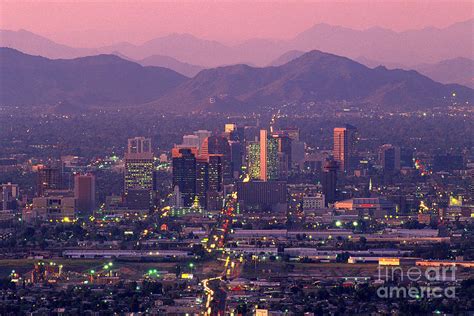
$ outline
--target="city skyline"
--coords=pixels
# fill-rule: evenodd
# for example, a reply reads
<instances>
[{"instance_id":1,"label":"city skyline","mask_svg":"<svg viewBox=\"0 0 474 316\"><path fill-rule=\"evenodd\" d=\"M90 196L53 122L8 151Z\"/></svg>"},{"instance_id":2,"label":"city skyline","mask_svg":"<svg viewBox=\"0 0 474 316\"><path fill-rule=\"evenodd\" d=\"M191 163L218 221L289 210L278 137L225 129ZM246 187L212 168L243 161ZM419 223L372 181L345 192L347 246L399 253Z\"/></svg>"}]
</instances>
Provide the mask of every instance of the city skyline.
<instances>
[{"instance_id":1,"label":"city skyline","mask_svg":"<svg viewBox=\"0 0 474 316\"><path fill-rule=\"evenodd\" d=\"M418 0L300 0L215 1L83 0L24 1L0 0L0 315L192 315L196 316L439 315L473 315L474 303L474 1Z\"/></svg>"}]
</instances>

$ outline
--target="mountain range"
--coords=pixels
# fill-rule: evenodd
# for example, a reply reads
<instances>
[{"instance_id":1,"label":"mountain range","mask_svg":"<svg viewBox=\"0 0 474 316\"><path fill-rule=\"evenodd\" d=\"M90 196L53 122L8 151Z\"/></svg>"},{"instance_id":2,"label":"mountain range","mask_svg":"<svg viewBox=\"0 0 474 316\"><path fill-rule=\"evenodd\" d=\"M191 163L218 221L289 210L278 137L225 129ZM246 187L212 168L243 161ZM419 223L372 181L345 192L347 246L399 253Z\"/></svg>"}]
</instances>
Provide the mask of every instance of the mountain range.
<instances>
[{"instance_id":1,"label":"mountain range","mask_svg":"<svg viewBox=\"0 0 474 316\"><path fill-rule=\"evenodd\" d=\"M421 73L439 82L444 83L458 83L469 87L474 89L474 60L467 58L459 57L453 59L445 60L438 63L432 64L424 64L418 65L414 68Z\"/></svg>"},{"instance_id":2,"label":"mountain range","mask_svg":"<svg viewBox=\"0 0 474 316\"><path fill-rule=\"evenodd\" d=\"M85 48L75 48L56 43L46 38L24 30L16 31L0 30L0 46L14 48L29 54L38 55L50 58L72 58L82 56L118 52L135 60L140 60L155 55L171 57L181 62L206 68L243 63L251 65L264 66L286 53L293 50L302 51L319 50L355 59L363 58L376 61L387 66L394 64L410 67L425 63L436 63L443 60L461 57L472 59L474 53L473 42L474 18L442 28L428 28L399 32L377 27L359 30L325 24L317 24L292 38L286 40L252 39L236 45L226 45L216 41L201 39L188 34L171 34L163 37L159 37L138 45L125 42L91 49Z\"/></svg>"},{"instance_id":3,"label":"mountain range","mask_svg":"<svg viewBox=\"0 0 474 316\"><path fill-rule=\"evenodd\" d=\"M396 69L415 70L424 75L436 81L447 84L458 84L473 88L474 88L474 59L460 57L441 61L437 63L429 64L421 64L408 67L400 64L392 63L385 64L362 57L354 59L358 62L370 68L374 68L380 66L384 66L391 69ZM269 66L279 66L299 57L305 53L302 51L293 50L282 55L270 63Z\"/></svg>"},{"instance_id":4,"label":"mountain range","mask_svg":"<svg viewBox=\"0 0 474 316\"><path fill-rule=\"evenodd\" d=\"M420 108L443 104L445 99L455 92L460 100L472 101L474 90L458 85L442 85L414 71L390 70L382 66L372 69L347 58L318 51L311 51L283 65L259 68L241 64L204 70L190 80L184 82L170 92L152 103L157 106L169 109L179 107L184 111L217 109L234 110L254 110L260 107L286 103L319 102L349 102L395 108Z\"/></svg>"},{"instance_id":5,"label":"mountain range","mask_svg":"<svg viewBox=\"0 0 474 316\"><path fill-rule=\"evenodd\" d=\"M188 78L167 68L153 67L144 67L136 63L128 61L114 55L100 55L69 59L49 59L38 56L31 56L9 48L0 48L0 105L38 105L45 104L52 105L64 101L74 104L103 106L108 105L125 105L146 103L158 98L171 89L176 87Z\"/></svg>"},{"instance_id":6,"label":"mountain range","mask_svg":"<svg viewBox=\"0 0 474 316\"><path fill-rule=\"evenodd\" d=\"M63 101L95 106L110 105L135 105L144 104L149 107L163 110L183 112L195 111L258 112L263 107L287 103L316 102L347 102L393 108L422 108L446 104L445 100L455 91L458 102L473 101L474 91L462 86L440 84L414 71L389 70L384 67L369 68L348 58L317 51L311 51L280 66L254 67L242 64L205 69L192 78L188 78L169 69L141 65L114 55L100 55L71 59L50 59L25 54L9 48L0 48L0 81L0 104L5 105L26 105L56 104Z\"/></svg>"}]
</instances>

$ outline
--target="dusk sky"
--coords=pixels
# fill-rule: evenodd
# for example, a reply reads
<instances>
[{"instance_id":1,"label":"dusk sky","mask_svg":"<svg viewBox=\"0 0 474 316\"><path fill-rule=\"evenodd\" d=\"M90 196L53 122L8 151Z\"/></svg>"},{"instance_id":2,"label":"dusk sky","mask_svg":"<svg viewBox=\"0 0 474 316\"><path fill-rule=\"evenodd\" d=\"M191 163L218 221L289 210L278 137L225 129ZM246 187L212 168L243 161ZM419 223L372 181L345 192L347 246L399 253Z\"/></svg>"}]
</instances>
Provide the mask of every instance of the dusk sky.
<instances>
[{"instance_id":1,"label":"dusk sky","mask_svg":"<svg viewBox=\"0 0 474 316\"><path fill-rule=\"evenodd\" d=\"M24 29L46 36L56 41L73 46L91 47L122 41L141 43L152 38L174 33L188 33L203 38L233 43L252 38L289 38L319 22L359 29L379 26L398 31L421 28L430 26L444 27L456 22L474 18L473 1L365 1L359 0L338 2L328 1L288 1L266 2L240 1L178 1L170 2L136 1L71 1L41 1L0 1L0 28L13 30Z\"/></svg>"}]
</instances>

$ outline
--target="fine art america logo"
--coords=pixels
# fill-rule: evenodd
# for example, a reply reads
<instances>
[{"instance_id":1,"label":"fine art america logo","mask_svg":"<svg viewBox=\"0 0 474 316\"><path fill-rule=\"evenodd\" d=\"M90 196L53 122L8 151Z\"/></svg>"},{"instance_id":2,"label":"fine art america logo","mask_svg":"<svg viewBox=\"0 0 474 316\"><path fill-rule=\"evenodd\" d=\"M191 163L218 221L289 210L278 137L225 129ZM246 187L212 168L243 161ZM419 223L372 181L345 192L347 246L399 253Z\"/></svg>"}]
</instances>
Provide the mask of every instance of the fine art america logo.
<instances>
[{"instance_id":1,"label":"fine art america logo","mask_svg":"<svg viewBox=\"0 0 474 316\"><path fill-rule=\"evenodd\" d=\"M405 269L399 267L379 266L378 271L378 280L383 281L385 284L377 289L377 295L381 298L410 298L414 299L427 298L455 298L455 286L451 286L452 282L456 281L456 266L442 267L429 267L424 270L416 266ZM409 284L407 286L399 284Z\"/></svg>"}]
</instances>

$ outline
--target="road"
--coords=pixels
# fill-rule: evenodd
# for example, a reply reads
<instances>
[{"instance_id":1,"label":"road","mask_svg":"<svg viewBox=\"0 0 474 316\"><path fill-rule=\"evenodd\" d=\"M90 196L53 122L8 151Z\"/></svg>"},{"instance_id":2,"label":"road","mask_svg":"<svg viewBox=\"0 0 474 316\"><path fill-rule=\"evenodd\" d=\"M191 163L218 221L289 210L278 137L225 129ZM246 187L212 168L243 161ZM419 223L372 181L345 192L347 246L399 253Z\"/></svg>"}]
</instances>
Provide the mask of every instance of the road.
<instances>
[{"instance_id":1,"label":"road","mask_svg":"<svg viewBox=\"0 0 474 316\"><path fill-rule=\"evenodd\" d=\"M215 225L210 231L206 245L206 250L211 253L215 252L218 253L218 260L223 261L223 271L218 275L203 280L202 282L206 296L204 315L213 316L224 315L226 308L226 299L227 295L224 281L237 275L235 272L237 267L236 263L231 261L230 255L225 253L225 247L228 233L229 233L232 222L232 218L236 209L237 199L236 193L233 193L226 198L225 205Z\"/></svg>"}]
</instances>

